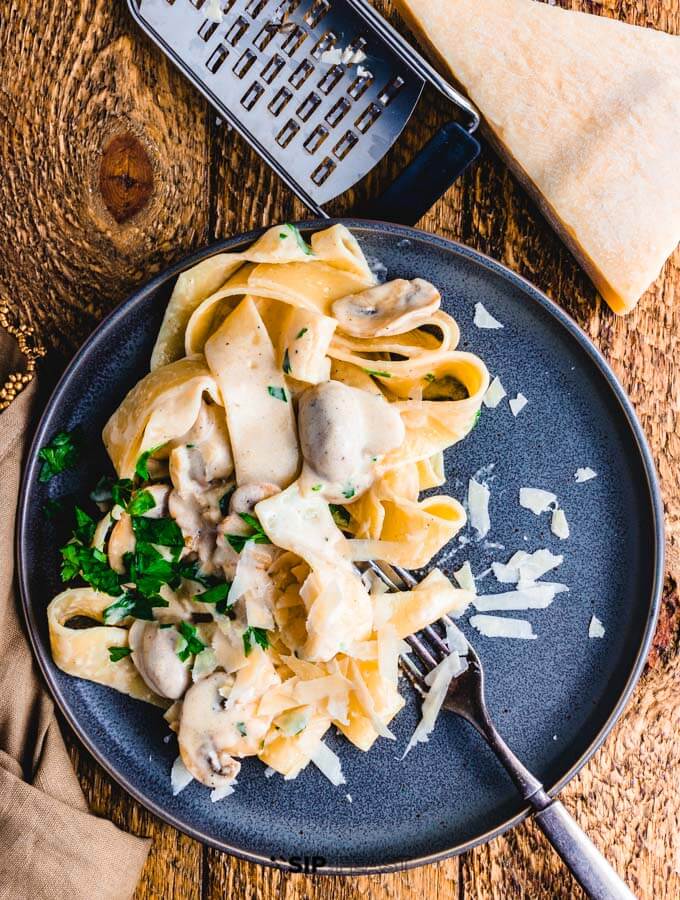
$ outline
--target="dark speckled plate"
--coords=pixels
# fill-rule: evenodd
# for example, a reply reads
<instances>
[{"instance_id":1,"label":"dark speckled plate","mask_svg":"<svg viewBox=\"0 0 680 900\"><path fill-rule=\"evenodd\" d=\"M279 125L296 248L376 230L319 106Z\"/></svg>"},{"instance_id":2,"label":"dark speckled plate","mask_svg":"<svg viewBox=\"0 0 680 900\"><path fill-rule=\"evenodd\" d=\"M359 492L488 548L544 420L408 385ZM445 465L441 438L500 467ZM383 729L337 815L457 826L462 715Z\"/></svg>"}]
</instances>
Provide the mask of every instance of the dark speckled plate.
<instances>
[{"instance_id":1,"label":"dark speckled plate","mask_svg":"<svg viewBox=\"0 0 680 900\"><path fill-rule=\"evenodd\" d=\"M390 277L425 276L440 287L445 308L461 327L461 347L478 353L512 396L521 390L530 402L515 420L505 399L496 410L485 410L470 437L447 453L448 491L462 498L470 475L492 463L489 541L502 547L456 541L438 560L448 572L468 558L478 574L494 559L505 561L514 550L548 547L566 557L555 578L571 586L546 610L515 614L532 620L537 641L486 640L463 622L486 667L490 710L510 746L553 792L558 791L600 745L618 717L640 673L653 632L661 587L663 539L662 509L652 461L631 405L600 354L572 321L535 288L505 268L465 247L411 229L361 221L348 221L369 259L383 263ZM148 808L187 833L214 846L258 862L295 866L297 857L321 857L321 872L386 871L439 859L485 841L521 820L527 810L499 765L471 728L453 716L442 716L431 740L398 761L418 718L418 705L404 682L408 705L395 721L396 743L382 740L365 755L334 734L328 742L340 755L348 784L335 788L312 765L294 782L265 778L259 761L246 760L234 796L211 805L207 790L195 783L173 798L168 771L177 752L158 711L103 687L63 675L50 660L45 609L52 595L60 590L57 548L66 540L68 522L48 522L41 510L44 500L69 494L84 498L108 464L100 440L100 429L128 390L147 370L150 352L177 272L220 249L237 249L257 237L252 233L208 248L148 283L102 323L72 362L48 404L28 458L18 529L19 567L24 608L34 648L54 696L82 741L113 777ZM43 485L37 483L37 451L57 430L84 426L90 451L82 466ZM558 495L571 527L571 537L562 543L550 533L547 515L538 518L517 504L521 485L550 489ZM501 331L478 330L473 324L474 303L479 301L505 326ZM588 624L594 612L607 628L604 639L588 639ZM597 479L577 485L573 473L586 465L598 472ZM500 590L489 574L479 582L480 594Z\"/></svg>"}]
</instances>

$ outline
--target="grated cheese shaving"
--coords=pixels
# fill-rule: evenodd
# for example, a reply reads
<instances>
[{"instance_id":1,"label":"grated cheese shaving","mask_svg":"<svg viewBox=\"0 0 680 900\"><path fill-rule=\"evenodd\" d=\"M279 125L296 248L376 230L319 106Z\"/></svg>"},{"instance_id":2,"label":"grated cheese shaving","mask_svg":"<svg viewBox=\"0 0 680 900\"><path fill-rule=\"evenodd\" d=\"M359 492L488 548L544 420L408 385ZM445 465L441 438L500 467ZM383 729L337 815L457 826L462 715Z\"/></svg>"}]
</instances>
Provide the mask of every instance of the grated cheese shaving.
<instances>
[{"instance_id":1,"label":"grated cheese shaving","mask_svg":"<svg viewBox=\"0 0 680 900\"><path fill-rule=\"evenodd\" d=\"M465 561L460 569L454 572L454 577L461 589L469 591L474 594L477 592L474 578L469 561Z\"/></svg>"},{"instance_id":2,"label":"grated cheese shaving","mask_svg":"<svg viewBox=\"0 0 680 900\"><path fill-rule=\"evenodd\" d=\"M213 803L217 802L233 794L235 791L234 785L237 783L234 780L232 783L213 789L210 793L210 801Z\"/></svg>"},{"instance_id":3,"label":"grated cheese shaving","mask_svg":"<svg viewBox=\"0 0 680 900\"><path fill-rule=\"evenodd\" d=\"M472 603L479 612L499 611L509 611L547 608L553 601L556 594L569 591L568 587L562 584L546 582L520 588L514 591L492 594L474 598Z\"/></svg>"},{"instance_id":4,"label":"grated cheese shaving","mask_svg":"<svg viewBox=\"0 0 680 900\"><path fill-rule=\"evenodd\" d=\"M526 620L486 615L475 615L470 618L470 624L484 636L530 640L534 640L538 637L533 633L532 624Z\"/></svg>"},{"instance_id":5,"label":"grated cheese shaving","mask_svg":"<svg viewBox=\"0 0 680 900\"><path fill-rule=\"evenodd\" d=\"M478 302L475 305L474 322L475 326L481 329L502 329L504 326L489 313L483 305L482 303Z\"/></svg>"},{"instance_id":6,"label":"grated cheese shaving","mask_svg":"<svg viewBox=\"0 0 680 900\"><path fill-rule=\"evenodd\" d=\"M463 656L467 654L468 648L468 643L462 631L452 622L447 622L446 627L446 642L450 651L454 651Z\"/></svg>"},{"instance_id":7,"label":"grated cheese shaving","mask_svg":"<svg viewBox=\"0 0 680 900\"><path fill-rule=\"evenodd\" d=\"M265 770L264 769L264 774L266 778L270 778L275 774L276 770L270 766L267 766Z\"/></svg>"},{"instance_id":8,"label":"grated cheese shaving","mask_svg":"<svg viewBox=\"0 0 680 900\"><path fill-rule=\"evenodd\" d=\"M206 647L203 651L199 652L195 657L191 673L193 682L196 682L212 673L217 667L218 663L215 651L210 647Z\"/></svg>"},{"instance_id":9,"label":"grated cheese shaving","mask_svg":"<svg viewBox=\"0 0 680 900\"><path fill-rule=\"evenodd\" d=\"M517 417L527 404L528 402L527 398L521 393L518 393L515 399L509 399L509 405L511 410L514 417Z\"/></svg>"},{"instance_id":10,"label":"grated cheese shaving","mask_svg":"<svg viewBox=\"0 0 680 900\"><path fill-rule=\"evenodd\" d=\"M209 0L205 10L206 18L219 25L223 20L223 13L220 4L220 0Z\"/></svg>"},{"instance_id":11,"label":"grated cheese shaving","mask_svg":"<svg viewBox=\"0 0 680 900\"><path fill-rule=\"evenodd\" d=\"M570 532L568 523L564 511L560 508L558 508L553 510L551 522L551 530L554 535L563 540L569 538Z\"/></svg>"},{"instance_id":12,"label":"grated cheese shaving","mask_svg":"<svg viewBox=\"0 0 680 900\"><path fill-rule=\"evenodd\" d=\"M530 554L525 551L518 551L504 564L496 562L492 563L493 574L500 583L514 583L531 584L548 572L562 564L564 557L560 555L554 555L546 547Z\"/></svg>"},{"instance_id":13,"label":"grated cheese shaving","mask_svg":"<svg viewBox=\"0 0 680 900\"><path fill-rule=\"evenodd\" d=\"M186 768L180 756L175 759L171 771L170 778L173 796L177 796L193 779L193 777Z\"/></svg>"},{"instance_id":14,"label":"grated cheese shaving","mask_svg":"<svg viewBox=\"0 0 680 900\"><path fill-rule=\"evenodd\" d=\"M476 531L478 540L484 538L489 531L490 527L490 521L488 509L490 496L490 492L488 487L485 483L481 483L472 478L470 478L468 488L468 506L470 517L470 524Z\"/></svg>"},{"instance_id":15,"label":"grated cheese shaving","mask_svg":"<svg viewBox=\"0 0 680 900\"><path fill-rule=\"evenodd\" d=\"M590 621L588 633L589 638L600 638L604 637L605 633L605 629L601 622L597 617L593 615Z\"/></svg>"},{"instance_id":16,"label":"grated cheese shaving","mask_svg":"<svg viewBox=\"0 0 680 900\"><path fill-rule=\"evenodd\" d=\"M437 668L437 674L422 703L421 718L401 758L403 759L417 743L423 743L429 741L429 736L432 732L444 701L452 675L459 665L459 655L451 653Z\"/></svg>"},{"instance_id":17,"label":"grated cheese shaving","mask_svg":"<svg viewBox=\"0 0 680 900\"><path fill-rule=\"evenodd\" d=\"M541 489L537 489L528 487L520 488L519 501L521 507L528 509L538 516L549 509L553 503L557 503L557 498L555 494Z\"/></svg>"},{"instance_id":18,"label":"grated cheese shaving","mask_svg":"<svg viewBox=\"0 0 680 900\"><path fill-rule=\"evenodd\" d=\"M496 408L503 398L507 396L506 392L499 378L498 377L494 377L489 386L482 399L483 404L488 408Z\"/></svg>"},{"instance_id":19,"label":"grated cheese shaving","mask_svg":"<svg viewBox=\"0 0 680 900\"><path fill-rule=\"evenodd\" d=\"M597 473L593 469L589 467L583 467L577 469L574 475L574 478L577 483L582 483L593 479L597 477Z\"/></svg>"},{"instance_id":20,"label":"grated cheese shaving","mask_svg":"<svg viewBox=\"0 0 680 900\"><path fill-rule=\"evenodd\" d=\"M319 741L319 743L311 755L311 760L327 779L336 786L347 783L342 771L340 761L338 757L323 741Z\"/></svg>"}]
</instances>

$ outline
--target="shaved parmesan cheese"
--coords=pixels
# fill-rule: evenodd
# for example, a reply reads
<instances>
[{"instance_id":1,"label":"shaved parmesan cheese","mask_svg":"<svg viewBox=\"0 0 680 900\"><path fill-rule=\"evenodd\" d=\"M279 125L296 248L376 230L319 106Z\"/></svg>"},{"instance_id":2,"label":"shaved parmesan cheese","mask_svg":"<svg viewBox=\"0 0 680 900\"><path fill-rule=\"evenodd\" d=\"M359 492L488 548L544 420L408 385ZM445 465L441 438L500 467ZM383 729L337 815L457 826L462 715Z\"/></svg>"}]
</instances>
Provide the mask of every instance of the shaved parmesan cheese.
<instances>
[{"instance_id":1,"label":"shaved parmesan cheese","mask_svg":"<svg viewBox=\"0 0 680 900\"><path fill-rule=\"evenodd\" d=\"M449 678L456 678L468 668L468 663L466 659L462 657L457 651L451 651L451 653L429 672L425 676L424 680L428 686L432 686L436 679L439 669L445 666L449 674Z\"/></svg>"},{"instance_id":2,"label":"shaved parmesan cheese","mask_svg":"<svg viewBox=\"0 0 680 900\"><path fill-rule=\"evenodd\" d=\"M206 18L219 25L223 19L223 13L220 4L220 0L209 0L205 10Z\"/></svg>"},{"instance_id":3,"label":"shaved parmesan cheese","mask_svg":"<svg viewBox=\"0 0 680 900\"><path fill-rule=\"evenodd\" d=\"M568 591L568 587L562 584L545 582L536 584L513 591L476 597L473 600L473 604L479 612L537 609L547 608L552 602L556 594Z\"/></svg>"},{"instance_id":4,"label":"shaved parmesan cheese","mask_svg":"<svg viewBox=\"0 0 680 900\"><path fill-rule=\"evenodd\" d=\"M589 638L602 638L605 634L605 629L601 622L597 617L593 615L590 621L588 634Z\"/></svg>"},{"instance_id":5,"label":"shaved parmesan cheese","mask_svg":"<svg viewBox=\"0 0 680 900\"><path fill-rule=\"evenodd\" d=\"M518 393L515 399L509 399L509 405L514 417L517 417L518 415L527 404L528 402L527 398L521 393Z\"/></svg>"},{"instance_id":6,"label":"shaved parmesan cheese","mask_svg":"<svg viewBox=\"0 0 680 900\"><path fill-rule=\"evenodd\" d=\"M564 511L560 508L558 508L553 510L551 522L551 532L561 539L567 539L570 534L569 526Z\"/></svg>"},{"instance_id":7,"label":"shaved parmesan cheese","mask_svg":"<svg viewBox=\"0 0 680 900\"><path fill-rule=\"evenodd\" d=\"M340 761L338 757L323 741L319 741L319 743L311 755L311 760L328 780L336 786L347 783L342 771Z\"/></svg>"},{"instance_id":8,"label":"shaved parmesan cheese","mask_svg":"<svg viewBox=\"0 0 680 900\"><path fill-rule=\"evenodd\" d=\"M329 49L323 52L320 57L320 61L325 64L332 65L337 65L341 63L342 59L342 50L339 48L332 48L334 49Z\"/></svg>"},{"instance_id":9,"label":"shaved parmesan cheese","mask_svg":"<svg viewBox=\"0 0 680 900\"><path fill-rule=\"evenodd\" d=\"M233 794L235 791L234 785L237 783L235 782L213 789L210 793L210 801L213 803L217 802Z\"/></svg>"},{"instance_id":10,"label":"shaved parmesan cheese","mask_svg":"<svg viewBox=\"0 0 680 900\"><path fill-rule=\"evenodd\" d=\"M474 594L476 593L476 587L474 578L469 561L466 561L458 571L454 571L454 577L461 589L469 591Z\"/></svg>"},{"instance_id":11,"label":"shaved parmesan cheese","mask_svg":"<svg viewBox=\"0 0 680 900\"><path fill-rule=\"evenodd\" d=\"M517 551L505 564L494 562L492 568L496 579L501 583L516 583L520 582L525 585L532 583L562 563L564 558L562 555L554 555L546 548L538 550L531 554L524 551Z\"/></svg>"},{"instance_id":12,"label":"shaved parmesan cheese","mask_svg":"<svg viewBox=\"0 0 680 900\"><path fill-rule=\"evenodd\" d=\"M265 770L264 769L264 774L266 778L271 778L275 773L277 771L270 766L267 766Z\"/></svg>"},{"instance_id":13,"label":"shaved parmesan cheese","mask_svg":"<svg viewBox=\"0 0 680 900\"><path fill-rule=\"evenodd\" d=\"M353 801L352 796L348 793L345 795L348 802L352 803Z\"/></svg>"},{"instance_id":14,"label":"shaved parmesan cheese","mask_svg":"<svg viewBox=\"0 0 680 900\"><path fill-rule=\"evenodd\" d=\"M467 654L468 648L468 643L462 631L452 622L447 622L446 627L446 642L450 651L454 651L463 656Z\"/></svg>"},{"instance_id":15,"label":"shaved parmesan cheese","mask_svg":"<svg viewBox=\"0 0 680 900\"><path fill-rule=\"evenodd\" d=\"M526 620L485 615L475 615L470 618L470 624L480 632L483 636L533 640L537 637L533 632L531 623Z\"/></svg>"},{"instance_id":16,"label":"shaved parmesan cheese","mask_svg":"<svg viewBox=\"0 0 680 900\"><path fill-rule=\"evenodd\" d=\"M582 483L588 481L597 477L597 473L593 469L589 467L584 467L582 468L578 468L575 473L574 478L577 483Z\"/></svg>"},{"instance_id":17,"label":"shaved parmesan cheese","mask_svg":"<svg viewBox=\"0 0 680 900\"><path fill-rule=\"evenodd\" d=\"M483 397L483 402L486 407L491 409L496 408L503 398L507 395L505 390L498 377L494 377Z\"/></svg>"},{"instance_id":18,"label":"shaved parmesan cheese","mask_svg":"<svg viewBox=\"0 0 680 900\"><path fill-rule=\"evenodd\" d=\"M470 478L468 488L468 506L471 526L477 531L477 539L484 539L490 528L490 521L488 509L490 494L489 488L485 483L481 483L472 478Z\"/></svg>"},{"instance_id":19,"label":"shaved parmesan cheese","mask_svg":"<svg viewBox=\"0 0 680 900\"><path fill-rule=\"evenodd\" d=\"M395 626L388 623L381 628L378 633L378 668L381 676L396 688L398 683L398 661L404 642L399 639Z\"/></svg>"},{"instance_id":20,"label":"shaved parmesan cheese","mask_svg":"<svg viewBox=\"0 0 680 900\"><path fill-rule=\"evenodd\" d=\"M557 502L557 498L555 494L544 490L526 487L520 489L519 502L522 507L531 510L535 515L539 515L548 510L552 504Z\"/></svg>"},{"instance_id":21,"label":"shaved parmesan cheese","mask_svg":"<svg viewBox=\"0 0 680 900\"><path fill-rule=\"evenodd\" d=\"M451 653L437 668L437 673L422 704L422 716L404 752L402 759L408 754L415 744L422 742L427 742L435 726L436 720L441 710L453 672L457 671L460 664L460 658L457 653Z\"/></svg>"},{"instance_id":22,"label":"shaved parmesan cheese","mask_svg":"<svg viewBox=\"0 0 680 900\"><path fill-rule=\"evenodd\" d=\"M482 303L478 302L475 305L474 322L475 326L481 329L502 329L504 326L491 315L485 308Z\"/></svg>"},{"instance_id":23,"label":"shaved parmesan cheese","mask_svg":"<svg viewBox=\"0 0 680 900\"><path fill-rule=\"evenodd\" d=\"M173 796L177 796L193 779L193 777L186 768L180 756L175 759L172 767L170 775L171 784Z\"/></svg>"}]
</instances>

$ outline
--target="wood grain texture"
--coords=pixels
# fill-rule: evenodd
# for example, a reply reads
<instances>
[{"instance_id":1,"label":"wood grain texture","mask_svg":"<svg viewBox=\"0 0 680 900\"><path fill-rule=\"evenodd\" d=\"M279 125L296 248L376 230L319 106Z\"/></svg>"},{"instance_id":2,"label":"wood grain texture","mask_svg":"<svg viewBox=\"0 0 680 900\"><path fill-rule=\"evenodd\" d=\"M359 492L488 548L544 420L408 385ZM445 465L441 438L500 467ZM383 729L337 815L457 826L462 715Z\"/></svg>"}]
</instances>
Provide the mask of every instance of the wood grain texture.
<instances>
[{"instance_id":1,"label":"wood grain texture","mask_svg":"<svg viewBox=\"0 0 680 900\"><path fill-rule=\"evenodd\" d=\"M234 132L223 126L132 24L122 3L87 0L54 5L12 0L0 23L0 222L0 292L15 299L18 317L36 325L58 368L96 323L127 292L171 260L208 241L275 222L307 217L305 209ZM564 792L564 801L640 897L661 900L679 897L680 744L673 730L680 716L680 660L678 656L680 557L680 297L680 251L668 263L661 277L628 318L615 318L496 155L485 147L480 160L426 216L420 227L475 246L531 280L565 308L605 353L633 400L651 444L662 481L668 525L668 576L661 619L649 665L628 709L601 750ZM545 898L582 896L539 832L530 822L459 859L395 875L349 879L290 875L244 863L207 849L165 825L124 794L70 736L73 757L92 809L133 832L154 837L153 848L136 894L137 900L244 898L296 900L348 900L356 898ZM355 192L333 203L329 211L340 214L385 185L451 111L430 91L388 158ZM679 34L680 0L563 0L560 4ZM375 4L392 16L389 0ZM152 178L142 160L147 154Z\"/></svg>"}]
</instances>

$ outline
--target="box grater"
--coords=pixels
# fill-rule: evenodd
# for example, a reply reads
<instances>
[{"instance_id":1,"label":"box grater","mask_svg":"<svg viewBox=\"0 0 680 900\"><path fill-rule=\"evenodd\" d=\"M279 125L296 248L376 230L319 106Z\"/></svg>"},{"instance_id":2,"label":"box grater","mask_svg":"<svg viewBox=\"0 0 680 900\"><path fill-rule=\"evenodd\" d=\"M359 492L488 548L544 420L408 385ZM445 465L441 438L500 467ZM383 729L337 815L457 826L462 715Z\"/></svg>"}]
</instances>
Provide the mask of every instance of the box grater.
<instances>
[{"instance_id":1,"label":"box grater","mask_svg":"<svg viewBox=\"0 0 680 900\"><path fill-rule=\"evenodd\" d=\"M465 115L466 127L450 121L429 142L380 199L371 202L370 217L413 224L479 153L479 144L472 135L480 120L473 105L449 84L364 0L127 0L135 20L147 34L316 215L327 216L322 206L355 184L383 158L405 126L427 82L431 83Z\"/></svg>"}]
</instances>

